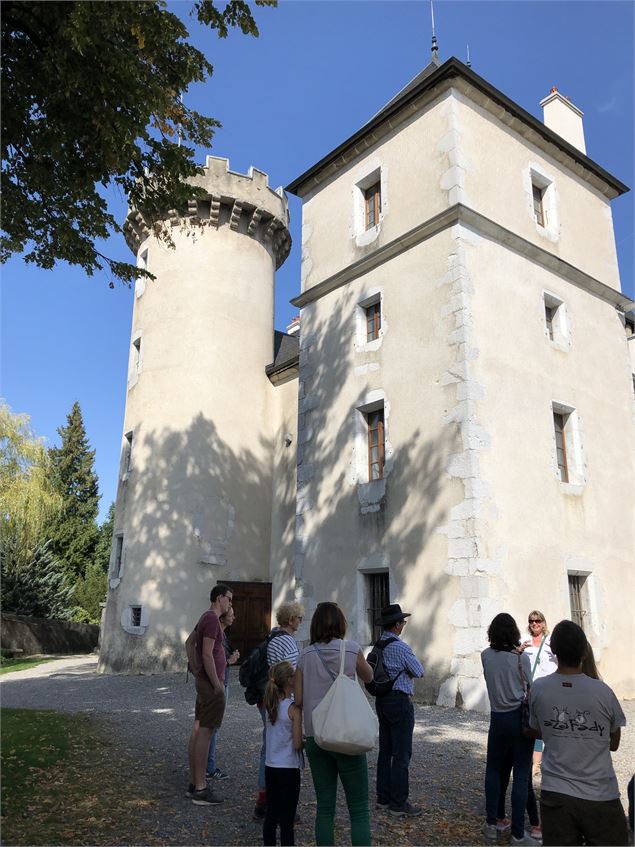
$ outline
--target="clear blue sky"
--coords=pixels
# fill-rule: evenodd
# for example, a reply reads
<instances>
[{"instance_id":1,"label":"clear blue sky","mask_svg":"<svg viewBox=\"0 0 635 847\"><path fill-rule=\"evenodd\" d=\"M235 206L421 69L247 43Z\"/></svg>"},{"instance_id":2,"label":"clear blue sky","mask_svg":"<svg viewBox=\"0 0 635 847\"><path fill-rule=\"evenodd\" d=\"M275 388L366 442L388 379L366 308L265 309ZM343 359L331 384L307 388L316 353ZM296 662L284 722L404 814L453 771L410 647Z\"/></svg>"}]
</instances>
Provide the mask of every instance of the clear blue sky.
<instances>
[{"instance_id":1,"label":"clear blue sky","mask_svg":"<svg viewBox=\"0 0 635 847\"><path fill-rule=\"evenodd\" d=\"M188 103L222 121L211 153L229 157L232 169L244 172L252 164L268 173L272 187L286 184L359 128L430 60L430 18L428 2L369 1L281 2L277 9L255 9L261 33L258 41L235 33L223 42L188 18L189 1L170 6L187 21L193 39L216 67L212 80L187 94ZM539 103L554 84L582 110L588 155L628 185L633 186L634 6L633 2L524 2L517 0L499 2L435 0L435 16L441 61L453 55L464 61L468 42L474 70L529 112L542 119ZM2 350L0 391L14 411L29 413L34 430L53 444L74 400L80 401L100 480L102 517L114 497L123 423L133 293L120 286L110 291L107 277L89 277L65 265L42 272L14 257L2 270ZM284 329L295 311L287 301L299 291L301 206L296 197L290 199L294 247L277 280L276 327ZM633 298L633 196L628 194L612 203L623 290ZM114 257L131 259L122 237L114 237L101 249ZM125 197L112 196L112 204L122 220L125 215Z\"/></svg>"}]
</instances>

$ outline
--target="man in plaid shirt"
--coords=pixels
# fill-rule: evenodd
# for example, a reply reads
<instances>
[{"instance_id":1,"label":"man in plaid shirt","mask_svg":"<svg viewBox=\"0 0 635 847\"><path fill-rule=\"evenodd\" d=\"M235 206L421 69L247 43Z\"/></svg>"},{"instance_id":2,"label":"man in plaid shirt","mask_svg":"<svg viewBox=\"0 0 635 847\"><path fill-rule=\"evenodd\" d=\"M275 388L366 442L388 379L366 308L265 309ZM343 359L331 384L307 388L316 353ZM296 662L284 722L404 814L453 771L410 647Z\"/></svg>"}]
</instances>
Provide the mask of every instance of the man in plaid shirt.
<instances>
[{"instance_id":1,"label":"man in plaid shirt","mask_svg":"<svg viewBox=\"0 0 635 847\"><path fill-rule=\"evenodd\" d=\"M403 613L399 604L392 604L383 608L381 617L375 622L384 628L380 641L390 639L390 643L383 649L383 661L386 672L394 683L391 692L376 698L376 710L379 722L379 750L377 766L377 808L386 810L395 817L415 817L420 815L422 810L409 802L409 764L412 753L412 742L414 726L414 710L411 698L414 693L413 679L423 677L424 669L407 643L400 638L410 613Z\"/></svg>"}]
</instances>

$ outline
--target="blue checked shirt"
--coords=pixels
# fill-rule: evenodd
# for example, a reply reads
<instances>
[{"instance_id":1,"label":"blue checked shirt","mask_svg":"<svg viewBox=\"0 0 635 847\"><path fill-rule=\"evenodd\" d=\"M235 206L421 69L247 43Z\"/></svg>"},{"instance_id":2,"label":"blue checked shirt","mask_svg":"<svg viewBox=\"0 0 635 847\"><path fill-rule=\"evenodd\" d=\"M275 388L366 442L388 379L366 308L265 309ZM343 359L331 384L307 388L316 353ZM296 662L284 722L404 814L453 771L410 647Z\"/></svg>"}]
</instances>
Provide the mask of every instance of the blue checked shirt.
<instances>
[{"instance_id":1,"label":"blue checked shirt","mask_svg":"<svg viewBox=\"0 0 635 847\"><path fill-rule=\"evenodd\" d=\"M381 636L381 640L392 637L396 638L396 641L391 642L384 650L383 656L384 666L391 679L398 674L392 689L412 696L414 692L413 678L423 677L425 670L414 654L410 646L393 633L385 630Z\"/></svg>"}]
</instances>

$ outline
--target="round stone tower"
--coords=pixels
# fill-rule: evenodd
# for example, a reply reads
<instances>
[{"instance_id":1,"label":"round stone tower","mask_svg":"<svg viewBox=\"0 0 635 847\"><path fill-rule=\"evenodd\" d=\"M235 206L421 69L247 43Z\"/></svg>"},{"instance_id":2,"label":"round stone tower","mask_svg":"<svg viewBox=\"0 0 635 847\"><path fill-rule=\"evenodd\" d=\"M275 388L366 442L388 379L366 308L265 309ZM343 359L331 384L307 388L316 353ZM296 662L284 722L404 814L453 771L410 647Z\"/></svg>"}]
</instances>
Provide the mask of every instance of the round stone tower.
<instances>
[{"instance_id":1,"label":"round stone tower","mask_svg":"<svg viewBox=\"0 0 635 847\"><path fill-rule=\"evenodd\" d=\"M115 672L152 672L184 668L183 641L198 616L209 604L209 590L216 581L261 581L269 579L272 481L273 388L264 371L273 358L274 275L289 253L288 206L283 189L271 190L265 173L252 168L246 176L230 171L228 160L208 156L204 174L191 181L205 189L205 196L190 200L186 215L171 211L166 220L173 247L158 239L139 213L132 211L124 224L125 239L141 264L156 278L136 282L125 416L107 604L102 627L100 669Z\"/></svg>"}]
</instances>

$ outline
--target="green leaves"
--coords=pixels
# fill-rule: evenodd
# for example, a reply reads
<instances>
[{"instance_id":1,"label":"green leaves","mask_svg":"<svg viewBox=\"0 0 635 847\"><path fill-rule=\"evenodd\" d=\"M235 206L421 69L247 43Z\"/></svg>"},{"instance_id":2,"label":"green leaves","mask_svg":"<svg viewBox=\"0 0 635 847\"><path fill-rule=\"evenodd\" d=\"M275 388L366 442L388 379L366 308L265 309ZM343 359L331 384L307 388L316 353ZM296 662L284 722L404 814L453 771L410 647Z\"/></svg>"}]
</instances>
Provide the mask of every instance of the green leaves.
<instances>
[{"instance_id":1,"label":"green leaves","mask_svg":"<svg viewBox=\"0 0 635 847\"><path fill-rule=\"evenodd\" d=\"M98 189L117 184L151 224L169 209L182 207L192 194L185 181L201 171L193 161L193 145L210 146L218 121L187 107L180 97L190 84L205 81L214 70L203 54L187 42L188 31L162 0L128 3L49 2L4 0L2 20L2 117L3 233L0 239L0 261L5 261L11 254L24 252L24 259L48 269L61 259L82 267L88 275L105 269L127 285L142 273L131 263L115 262L97 251L95 241L121 230ZM222 10L210 0L198 0L192 8L198 19L225 38L231 26L257 37L257 27L246 0L230 0ZM257 0L257 5L276 5L272 0Z\"/></svg>"}]
</instances>

